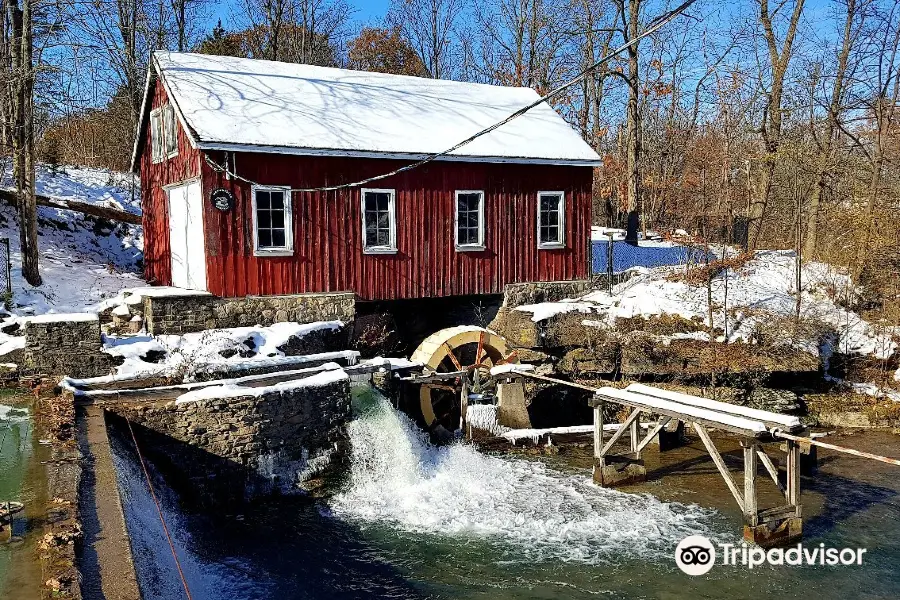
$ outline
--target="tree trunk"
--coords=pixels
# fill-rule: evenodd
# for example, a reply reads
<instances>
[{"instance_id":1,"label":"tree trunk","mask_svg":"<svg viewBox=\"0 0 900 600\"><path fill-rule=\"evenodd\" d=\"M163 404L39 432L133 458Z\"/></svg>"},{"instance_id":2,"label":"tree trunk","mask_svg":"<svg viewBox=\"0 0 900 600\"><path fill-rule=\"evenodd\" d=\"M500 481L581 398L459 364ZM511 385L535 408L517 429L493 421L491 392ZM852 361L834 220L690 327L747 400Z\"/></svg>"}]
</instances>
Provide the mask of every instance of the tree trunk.
<instances>
[{"instance_id":1,"label":"tree trunk","mask_svg":"<svg viewBox=\"0 0 900 600\"><path fill-rule=\"evenodd\" d=\"M872 172L870 177L869 192L864 218L864 232L860 239L855 262L853 268L853 274L856 278L861 273L872 244L872 234L875 223L875 218L884 163L884 148L882 127L878 128L874 145L874 153L872 165Z\"/></svg>"},{"instance_id":2,"label":"tree trunk","mask_svg":"<svg viewBox=\"0 0 900 600\"><path fill-rule=\"evenodd\" d=\"M39 258L36 202L35 197L35 157L33 119L33 103L34 71L32 62L33 48L32 0L23 0L22 9L15 7L13 11L13 24L14 32L12 48L13 62L17 79L15 105L14 168L19 209L20 235L20 244L22 259L22 274L26 281L35 287L42 283L39 268Z\"/></svg>"},{"instance_id":3,"label":"tree trunk","mask_svg":"<svg viewBox=\"0 0 900 600\"><path fill-rule=\"evenodd\" d=\"M826 180L833 153L833 140L841 109L844 82L851 46L853 21L855 17L856 0L847 0L845 22L842 45L838 58L838 64L828 112L823 140L817 160L816 181L810 192L806 237L803 251L807 258L814 258L817 245L818 224L821 204L827 182Z\"/></svg>"},{"instance_id":4,"label":"tree trunk","mask_svg":"<svg viewBox=\"0 0 900 600\"><path fill-rule=\"evenodd\" d=\"M760 21L763 26L764 36L767 46L771 71L771 81L770 90L767 95L766 109L760 131L763 139L765 155L758 191L749 208L749 247L754 250L759 243L763 227L763 222L774 182L782 131L782 103L784 79L792 56L792 48L805 0L796 0L783 43L779 50L769 10L769 0L758 0L760 7Z\"/></svg>"},{"instance_id":5,"label":"tree trunk","mask_svg":"<svg viewBox=\"0 0 900 600\"><path fill-rule=\"evenodd\" d=\"M627 118L626 135L627 141L626 158L627 178L626 197L627 225L626 242L637 243L639 225L640 197L640 169L641 147L639 100L639 57L637 44L628 47L628 71L629 93L627 108ZM628 0L628 39L635 39L639 34L639 18L640 0Z\"/></svg>"}]
</instances>

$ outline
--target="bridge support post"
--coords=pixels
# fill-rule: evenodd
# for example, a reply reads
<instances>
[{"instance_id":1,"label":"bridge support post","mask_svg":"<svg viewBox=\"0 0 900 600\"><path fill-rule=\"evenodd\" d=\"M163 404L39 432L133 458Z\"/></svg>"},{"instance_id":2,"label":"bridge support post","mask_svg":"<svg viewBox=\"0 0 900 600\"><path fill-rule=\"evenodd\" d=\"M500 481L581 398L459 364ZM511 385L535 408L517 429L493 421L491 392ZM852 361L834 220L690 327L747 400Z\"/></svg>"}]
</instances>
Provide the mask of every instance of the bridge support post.
<instances>
[{"instance_id":1,"label":"bridge support post","mask_svg":"<svg viewBox=\"0 0 900 600\"><path fill-rule=\"evenodd\" d=\"M667 427L663 427L653 439L660 452L668 451L685 445L685 427L683 421L677 419L674 430L671 430Z\"/></svg>"},{"instance_id":2,"label":"bridge support post","mask_svg":"<svg viewBox=\"0 0 900 600\"><path fill-rule=\"evenodd\" d=\"M747 444L743 443L745 466L745 501L744 540L765 548L792 544L802 539L802 513L800 501L800 477L801 447L795 442L789 440L786 444L787 455L786 482L782 484L778 472L758 443ZM786 505L760 511L756 505L755 480L757 465L757 456L785 496ZM750 495L751 487L754 493Z\"/></svg>"},{"instance_id":3,"label":"bridge support post","mask_svg":"<svg viewBox=\"0 0 900 600\"><path fill-rule=\"evenodd\" d=\"M594 410L594 457L593 480L596 484L605 487L612 487L637 483L645 480L646 472L644 461L640 459L640 451L643 447L638 439L637 430L638 420L641 410L634 409L627 419L623 422L609 440L604 443L603 420L604 401L600 400L595 403ZM631 452L627 454L610 454L610 450L627 431L629 435Z\"/></svg>"},{"instance_id":4,"label":"bridge support post","mask_svg":"<svg viewBox=\"0 0 900 600\"><path fill-rule=\"evenodd\" d=\"M523 379L519 377L505 377L497 382L497 390L498 422L502 425L515 429L527 429L532 427L526 404Z\"/></svg>"}]
</instances>

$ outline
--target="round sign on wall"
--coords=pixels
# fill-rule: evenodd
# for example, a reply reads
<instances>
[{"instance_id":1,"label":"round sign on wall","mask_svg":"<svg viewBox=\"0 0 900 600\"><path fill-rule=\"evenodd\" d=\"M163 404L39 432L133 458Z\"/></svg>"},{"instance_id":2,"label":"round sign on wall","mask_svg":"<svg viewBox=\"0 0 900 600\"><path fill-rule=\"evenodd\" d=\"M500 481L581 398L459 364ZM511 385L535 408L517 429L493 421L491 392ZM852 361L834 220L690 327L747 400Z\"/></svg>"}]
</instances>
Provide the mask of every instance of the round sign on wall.
<instances>
[{"instance_id":1,"label":"round sign on wall","mask_svg":"<svg viewBox=\"0 0 900 600\"><path fill-rule=\"evenodd\" d=\"M230 190L219 188L212 191L210 198L215 208L221 211L228 211L232 209L234 205L234 197Z\"/></svg>"}]
</instances>

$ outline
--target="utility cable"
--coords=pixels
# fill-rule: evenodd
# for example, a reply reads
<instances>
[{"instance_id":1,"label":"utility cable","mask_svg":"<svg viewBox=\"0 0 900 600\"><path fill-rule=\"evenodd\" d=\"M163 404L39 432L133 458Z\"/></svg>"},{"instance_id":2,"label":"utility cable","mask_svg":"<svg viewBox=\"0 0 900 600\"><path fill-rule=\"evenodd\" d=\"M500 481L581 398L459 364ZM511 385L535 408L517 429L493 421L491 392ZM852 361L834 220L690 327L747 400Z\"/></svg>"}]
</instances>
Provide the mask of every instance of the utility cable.
<instances>
[{"instance_id":1,"label":"utility cable","mask_svg":"<svg viewBox=\"0 0 900 600\"><path fill-rule=\"evenodd\" d=\"M478 132L443 151L429 155L418 161L383 174L374 176L355 182L336 185L310 188L290 188L287 192L325 192L357 187L394 176L417 168L452 153L524 114L534 108L552 99L579 82L605 63L635 45L642 39L652 34L670 22L693 4L697 0L687 0L679 6L653 19L642 33L618 47L610 53L584 69L574 77L528 105L519 109L504 119ZM227 166L217 163L205 154L206 163L215 171L252 185L258 185L256 182L241 176L228 169Z\"/></svg>"},{"instance_id":2,"label":"utility cable","mask_svg":"<svg viewBox=\"0 0 900 600\"><path fill-rule=\"evenodd\" d=\"M153 500L155 505L169 546L188 600L193 600L173 542L152 484L151 479L141 452L134 432L130 421L126 421L134 443L136 451L150 491Z\"/></svg>"}]
</instances>

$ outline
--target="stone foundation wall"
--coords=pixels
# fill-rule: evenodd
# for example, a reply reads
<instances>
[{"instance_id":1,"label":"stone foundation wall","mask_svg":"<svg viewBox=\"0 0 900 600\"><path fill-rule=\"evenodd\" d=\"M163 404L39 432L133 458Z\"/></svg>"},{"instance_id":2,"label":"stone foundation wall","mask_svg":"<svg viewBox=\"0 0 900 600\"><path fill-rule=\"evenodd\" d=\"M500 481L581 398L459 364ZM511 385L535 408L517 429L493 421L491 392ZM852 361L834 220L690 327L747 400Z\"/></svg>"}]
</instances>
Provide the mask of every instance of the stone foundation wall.
<instances>
[{"instance_id":1,"label":"stone foundation wall","mask_svg":"<svg viewBox=\"0 0 900 600\"><path fill-rule=\"evenodd\" d=\"M74 377L90 377L106 375L115 367L115 358L102 352L99 321L96 314L72 314L70 315L46 315L32 319L25 324L25 347L23 353L24 370L29 373L39 373L51 375L66 375Z\"/></svg>"},{"instance_id":2,"label":"stone foundation wall","mask_svg":"<svg viewBox=\"0 0 900 600\"><path fill-rule=\"evenodd\" d=\"M268 326L278 322L312 323L317 321L340 320L346 323L353 321L355 313L355 295L350 292L272 296L253 296L238 298L223 298L199 295L144 297L143 316L146 328L151 335L182 334L217 328L228 328L258 325Z\"/></svg>"},{"instance_id":3,"label":"stone foundation wall","mask_svg":"<svg viewBox=\"0 0 900 600\"><path fill-rule=\"evenodd\" d=\"M504 289L504 295L503 306L510 308L519 306L544 302L553 302L569 298L575 298L588 292L591 288L591 282L587 280L573 280L569 281L530 282L507 284Z\"/></svg>"},{"instance_id":4,"label":"stone foundation wall","mask_svg":"<svg viewBox=\"0 0 900 600\"><path fill-rule=\"evenodd\" d=\"M296 490L296 486L329 464L345 436L344 427L351 417L349 378L341 372L340 376L328 373L313 378L326 378L324 383L302 385L303 379L294 387L284 384L256 390L252 394L149 406L119 405L109 410L132 422L149 451L154 453L155 459L167 461L188 489L197 491L202 501L237 500L263 493Z\"/></svg>"}]
</instances>

